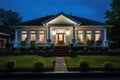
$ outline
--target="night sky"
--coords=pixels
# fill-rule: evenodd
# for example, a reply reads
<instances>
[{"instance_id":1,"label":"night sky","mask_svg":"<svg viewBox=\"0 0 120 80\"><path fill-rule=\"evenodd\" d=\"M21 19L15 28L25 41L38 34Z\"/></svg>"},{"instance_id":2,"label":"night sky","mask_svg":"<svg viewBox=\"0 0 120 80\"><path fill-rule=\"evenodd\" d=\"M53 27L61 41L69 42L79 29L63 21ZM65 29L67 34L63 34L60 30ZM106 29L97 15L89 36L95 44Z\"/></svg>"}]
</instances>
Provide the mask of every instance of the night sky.
<instances>
[{"instance_id":1,"label":"night sky","mask_svg":"<svg viewBox=\"0 0 120 80\"><path fill-rule=\"evenodd\" d=\"M48 15L54 15L60 12L63 12L69 14L75 15L81 17L90 19L95 20L101 22L105 22L105 14L106 10L110 10L110 3L113 1L111 0L0 0L0 8L3 8L8 10L9 9L10 9L16 12L19 12L22 17L23 17L23 21L30 20L36 18L42 17Z\"/></svg>"}]
</instances>

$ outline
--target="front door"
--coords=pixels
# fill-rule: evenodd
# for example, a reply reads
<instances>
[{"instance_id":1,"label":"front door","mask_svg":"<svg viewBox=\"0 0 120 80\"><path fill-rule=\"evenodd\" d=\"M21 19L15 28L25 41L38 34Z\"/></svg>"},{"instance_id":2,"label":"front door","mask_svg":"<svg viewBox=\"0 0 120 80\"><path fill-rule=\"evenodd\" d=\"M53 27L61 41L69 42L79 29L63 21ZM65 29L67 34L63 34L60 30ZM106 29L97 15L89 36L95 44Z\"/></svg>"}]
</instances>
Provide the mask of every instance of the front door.
<instances>
[{"instance_id":1,"label":"front door","mask_svg":"<svg viewBox=\"0 0 120 80\"><path fill-rule=\"evenodd\" d=\"M64 41L64 37L65 33L58 33L58 40L57 38L58 42L57 40L57 45L64 45L65 44Z\"/></svg>"}]
</instances>

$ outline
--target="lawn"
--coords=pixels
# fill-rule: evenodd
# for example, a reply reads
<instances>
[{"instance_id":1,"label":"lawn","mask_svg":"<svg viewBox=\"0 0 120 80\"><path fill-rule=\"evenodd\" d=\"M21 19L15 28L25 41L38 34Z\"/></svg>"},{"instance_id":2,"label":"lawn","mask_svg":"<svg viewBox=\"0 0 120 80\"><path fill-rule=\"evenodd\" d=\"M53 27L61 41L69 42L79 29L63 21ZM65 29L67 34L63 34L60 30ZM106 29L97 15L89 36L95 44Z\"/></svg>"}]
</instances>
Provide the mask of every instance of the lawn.
<instances>
[{"instance_id":1,"label":"lawn","mask_svg":"<svg viewBox=\"0 0 120 80\"><path fill-rule=\"evenodd\" d=\"M16 63L16 64L15 68L18 69L33 69L34 65L34 63L38 61L42 61L44 64L44 68L54 68L54 64L53 64L55 60L55 58L51 57L43 57L35 55L22 55L18 56L12 56L0 57L0 69L3 70L5 69L5 63L9 61L15 61Z\"/></svg>"},{"instance_id":2,"label":"lawn","mask_svg":"<svg viewBox=\"0 0 120 80\"><path fill-rule=\"evenodd\" d=\"M86 60L89 64L90 68L100 68L103 63L107 61L108 61L112 63L114 68L120 68L120 56L79 56L75 57L66 57L65 60L67 67L68 68L79 68L79 63L81 59L82 59Z\"/></svg>"}]
</instances>

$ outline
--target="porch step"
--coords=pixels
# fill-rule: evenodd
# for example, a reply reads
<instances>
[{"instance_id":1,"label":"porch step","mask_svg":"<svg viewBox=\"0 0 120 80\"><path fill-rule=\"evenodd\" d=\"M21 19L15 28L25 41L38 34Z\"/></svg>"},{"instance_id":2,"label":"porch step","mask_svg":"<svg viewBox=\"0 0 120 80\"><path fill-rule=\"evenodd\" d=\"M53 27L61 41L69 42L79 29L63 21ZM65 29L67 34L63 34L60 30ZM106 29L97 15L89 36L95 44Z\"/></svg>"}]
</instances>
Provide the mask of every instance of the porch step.
<instances>
[{"instance_id":1,"label":"porch step","mask_svg":"<svg viewBox=\"0 0 120 80\"><path fill-rule=\"evenodd\" d=\"M53 50L53 55L59 56L63 56L61 55L65 56L70 55L68 53L69 47L67 46L55 46Z\"/></svg>"}]
</instances>

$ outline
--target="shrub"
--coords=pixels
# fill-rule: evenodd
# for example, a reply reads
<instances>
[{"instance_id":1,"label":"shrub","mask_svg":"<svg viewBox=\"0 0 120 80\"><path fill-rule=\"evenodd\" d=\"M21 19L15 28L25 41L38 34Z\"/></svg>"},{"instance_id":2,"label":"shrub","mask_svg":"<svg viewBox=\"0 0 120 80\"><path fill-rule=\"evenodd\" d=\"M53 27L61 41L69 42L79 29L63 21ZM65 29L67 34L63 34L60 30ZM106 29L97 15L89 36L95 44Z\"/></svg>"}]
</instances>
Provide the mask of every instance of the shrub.
<instances>
[{"instance_id":1,"label":"shrub","mask_svg":"<svg viewBox=\"0 0 120 80\"><path fill-rule=\"evenodd\" d=\"M50 54L54 53L53 52L53 50L51 49L47 52Z\"/></svg>"},{"instance_id":2,"label":"shrub","mask_svg":"<svg viewBox=\"0 0 120 80\"><path fill-rule=\"evenodd\" d=\"M114 41L110 41L108 44L110 49L116 49L118 44L116 44L118 43Z\"/></svg>"},{"instance_id":3,"label":"shrub","mask_svg":"<svg viewBox=\"0 0 120 80\"><path fill-rule=\"evenodd\" d=\"M92 39L90 40L88 40L86 41L87 47L92 47L94 44L94 40Z\"/></svg>"},{"instance_id":4,"label":"shrub","mask_svg":"<svg viewBox=\"0 0 120 80\"><path fill-rule=\"evenodd\" d=\"M87 61L85 60L80 60L79 66L80 68L80 70L85 71L87 71L89 69L89 65Z\"/></svg>"},{"instance_id":5,"label":"shrub","mask_svg":"<svg viewBox=\"0 0 120 80\"><path fill-rule=\"evenodd\" d=\"M102 38L100 38L96 41L96 45L100 46L101 44L102 46L103 40L102 42Z\"/></svg>"},{"instance_id":6,"label":"shrub","mask_svg":"<svg viewBox=\"0 0 120 80\"><path fill-rule=\"evenodd\" d=\"M15 62L13 61L9 61L11 62L7 62L5 65L7 71L13 71L15 68Z\"/></svg>"},{"instance_id":7,"label":"shrub","mask_svg":"<svg viewBox=\"0 0 120 80\"><path fill-rule=\"evenodd\" d=\"M21 52L20 48L15 48L15 52L16 54L20 54Z\"/></svg>"},{"instance_id":8,"label":"shrub","mask_svg":"<svg viewBox=\"0 0 120 80\"><path fill-rule=\"evenodd\" d=\"M39 61L35 63L34 64L34 70L37 71L42 71L44 66L44 63L40 61Z\"/></svg>"},{"instance_id":9,"label":"shrub","mask_svg":"<svg viewBox=\"0 0 120 80\"><path fill-rule=\"evenodd\" d=\"M102 68L105 70L112 70L113 68L113 66L111 62L105 62L102 64Z\"/></svg>"},{"instance_id":10,"label":"shrub","mask_svg":"<svg viewBox=\"0 0 120 80\"><path fill-rule=\"evenodd\" d=\"M68 50L68 54L72 54L73 51L72 50Z\"/></svg>"},{"instance_id":11,"label":"shrub","mask_svg":"<svg viewBox=\"0 0 120 80\"><path fill-rule=\"evenodd\" d=\"M13 46L13 44L11 43L6 43L6 48L7 50L11 50Z\"/></svg>"},{"instance_id":12,"label":"shrub","mask_svg":"<svg viewBox=\"0 0 120 80\"><path fill-rule=\"evenodd\" d=\"M44 50L40 50L40 54L44 54L46 52Z\"/></svg>"},{"instance_id":13,"label":"shrub","mask_svg":"<svg viewBox=\"0 0 120 80\"><path fill-rule=\"evenodd\" d=\"M31 49L38 49L38 45L37 45L36 41L31 41L30 46Z\"/></svg>"}]
</instances>

